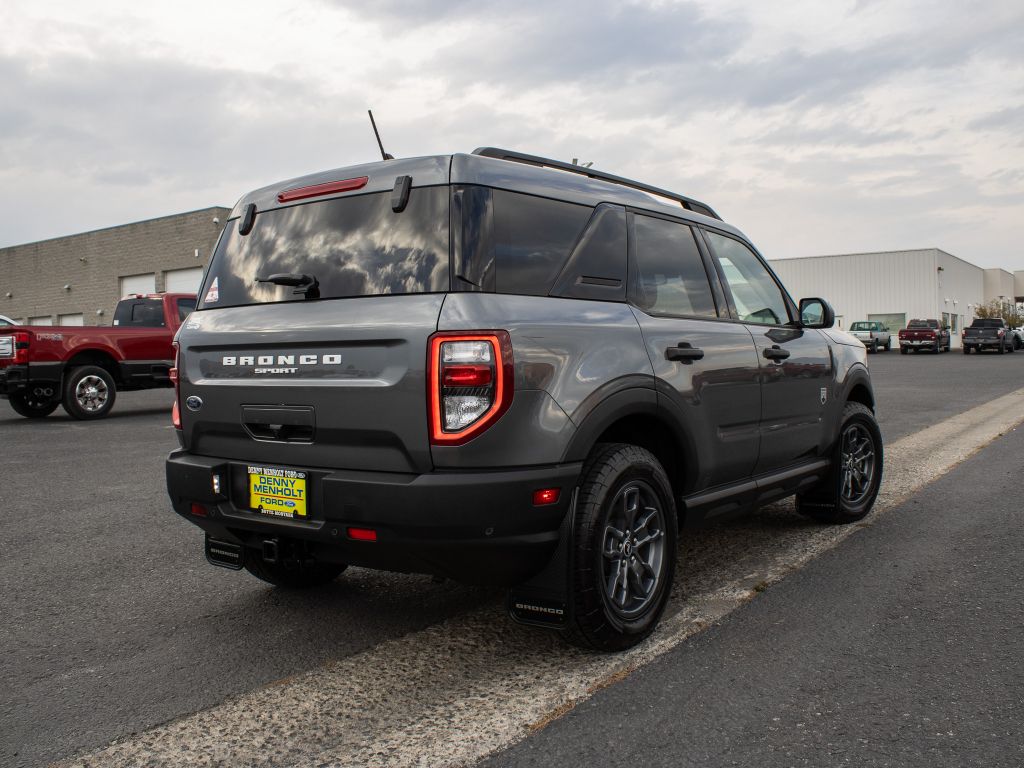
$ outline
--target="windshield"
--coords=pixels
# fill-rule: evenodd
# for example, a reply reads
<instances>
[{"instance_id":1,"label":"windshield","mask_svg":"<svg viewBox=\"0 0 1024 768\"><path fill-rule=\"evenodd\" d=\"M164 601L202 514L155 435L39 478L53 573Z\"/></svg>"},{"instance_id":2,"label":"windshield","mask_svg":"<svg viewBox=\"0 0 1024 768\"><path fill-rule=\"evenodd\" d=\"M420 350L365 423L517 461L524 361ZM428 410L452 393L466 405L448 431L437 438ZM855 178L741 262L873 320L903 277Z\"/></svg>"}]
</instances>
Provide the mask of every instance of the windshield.
<instances>
[{"instance_id":1,"label":"windshield","mask_svg":"<svg viewBox=\"0 0 1024 768\"><path fill-rule=\"evenodd\" d=\"M856 322L851 325L851 331L869 331L877 329L875 323L867 322Z\"/></svg>"},{"instance_id":2,"label":"windshield","mask_svg":"<svg viewBox=\"0 0 1024 768\"><path fill-rule=\"evenodd\" d=\"M317 281L320 299L379 295L440 292L449 290L449 187L443 186L412 189L406 208L399 213L392 210L390 192L344 197L257 213L253 229L247 236L238 235L238 220L230 220L216 250L200 294L200 309L306 299L306 291L300 286L255 281L275 275L307 276Z\"/></svg>"}]
</instances>

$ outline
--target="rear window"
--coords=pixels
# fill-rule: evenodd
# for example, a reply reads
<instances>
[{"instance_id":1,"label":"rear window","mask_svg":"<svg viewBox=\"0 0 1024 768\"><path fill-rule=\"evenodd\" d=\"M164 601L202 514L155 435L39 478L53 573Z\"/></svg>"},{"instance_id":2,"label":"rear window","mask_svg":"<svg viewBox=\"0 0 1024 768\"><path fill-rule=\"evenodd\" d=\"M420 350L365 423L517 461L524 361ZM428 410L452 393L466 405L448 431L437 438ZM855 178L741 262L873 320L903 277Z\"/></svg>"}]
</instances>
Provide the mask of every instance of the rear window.
<instances>
[{"instance_id":1,"label":"rear window","mask_svg":"<svg viewBox=\"0 0 1024 768\"><path fill-rule=\"evenodd\" d=\"M934 329L938 328L938 320L911 320L907 327L909 329Z\"/></svg>"},{"instance_id":2,"label":"rear window","mask_svg":"<svg viewBox=\"0 0 1024 768\"><path fill-rule=\"evenodd\" d=\"M976 328L1002 328L1004 324L1003 319L979 319L974 320L971 327Z\"/></svg>"},{"instance_id":3,"label":"rear window","mask_svg":"<svg viewBox=\"0 0 1024 768\"><path fill-rule=\"evenodd\" d=\"M253 229L247 236L238 235L238 220L231 220L217 247L201 291L200 309L306 299L304 291L295 287L255 281L276 274L306 275L318 281L320 299L396 294L411 294L447 291L449 287L449 187L413 188L404 211L393 212L389 192L339 198L257 213Z\"/></svg>"},{"instance_id":4,"label":"rear window","mask_svg":"<svg viewBox=\"0 0 1024 768\"><path fill-rule=\"evenodd\" d=\"M864 322L856 322L851 325L850 330L853 331L867 331L876 330L876 326L874 323Z\"/></svg>"},{"instance_id":5,"label":"rear window","mask_svg":"<svg viewBox=\"0 0 1024 768\"><path fill-rule=\"evenodd\" d=\"M161 299L137 299L135 300L123 300L116 306L113 322L114 326L137 327L164 327L165 323L163 308L163 303Z\"/></svg>"}]
</instances>

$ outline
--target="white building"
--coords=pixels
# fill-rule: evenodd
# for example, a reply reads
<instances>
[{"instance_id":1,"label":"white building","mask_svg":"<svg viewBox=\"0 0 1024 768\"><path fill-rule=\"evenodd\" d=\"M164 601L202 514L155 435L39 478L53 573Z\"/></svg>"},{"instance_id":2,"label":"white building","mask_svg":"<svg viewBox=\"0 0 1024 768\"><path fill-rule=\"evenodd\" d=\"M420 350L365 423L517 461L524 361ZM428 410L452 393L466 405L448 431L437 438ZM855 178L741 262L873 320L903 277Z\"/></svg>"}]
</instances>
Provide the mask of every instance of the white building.
<instances>
[{"instance_id":1,"label":"white building","mask_svg":"<svg viewBox=\"0 0 1024 768\"><path fill-rule=\"evenodd\" d=\"M959 347L961 329L973 319L978 306L995 299L1012 303L1024 300L1024 270L1013 273L998 268L983 269L937 248L810 257L773 260L771 265L796 301L803 297L824 297L836 310L837 324L845 328L858 320L880 320L894 333L905 326L911 318L940 319L951 328L952 346Z\"/></svg>"}]
</instances>

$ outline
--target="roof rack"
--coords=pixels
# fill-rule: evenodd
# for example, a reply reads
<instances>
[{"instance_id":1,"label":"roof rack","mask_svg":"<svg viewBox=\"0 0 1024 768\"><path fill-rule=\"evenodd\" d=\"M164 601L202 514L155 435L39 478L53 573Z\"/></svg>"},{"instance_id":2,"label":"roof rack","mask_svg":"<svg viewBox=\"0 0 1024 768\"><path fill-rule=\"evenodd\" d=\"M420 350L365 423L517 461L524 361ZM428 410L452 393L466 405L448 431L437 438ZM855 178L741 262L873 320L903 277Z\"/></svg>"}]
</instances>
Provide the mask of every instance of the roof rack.
<instances>
[{"instance_id":1,"label":"roof rack","mask_svg":"<svg viewBox=\"0 0 1024 768\"><path fill-rule=\"evenodd\" d=\"M578 174L642 191L678 202L685 209L720 220L722 219L710 206L697 200L656 187L622 177L573 164L520 152L492 147L481 147L473 150L472 154L487 157L523 163L540 167L553 168Z\"/></svg>"}]
</instances>

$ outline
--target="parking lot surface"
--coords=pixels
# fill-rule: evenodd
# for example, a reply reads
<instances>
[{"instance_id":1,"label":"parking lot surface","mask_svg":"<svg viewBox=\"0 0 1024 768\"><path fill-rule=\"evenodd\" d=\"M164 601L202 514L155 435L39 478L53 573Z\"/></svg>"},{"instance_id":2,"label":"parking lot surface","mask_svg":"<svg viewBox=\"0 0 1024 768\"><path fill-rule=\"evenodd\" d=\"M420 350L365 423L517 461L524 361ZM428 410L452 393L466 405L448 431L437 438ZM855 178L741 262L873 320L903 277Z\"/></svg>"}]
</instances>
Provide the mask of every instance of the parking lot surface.
<instances>
[{"instance_id":1,"label":"parking lot surface","mask_svg":"<svg viewBox=\"0 0 1024 768\"><path fill-rule=\"evenodd\" d=\"M384 643L481 609L499 623L503 593L424 578L354 569L325 589L302 594L279 594L246 574L212 568L203 560L201 535L170 511L163 484L163 458L177 444L169 425L170 392L126 393L109 420L87 424L70 420L60 411L40 423L23 420L0 401L0 433L4 456L0 495L3 499L0 576L8 588L0 599L5 620L0 626L0 764L37 765L65 758L328 663L352 658ZM901 355L891 352L870 356L883 435L890 442L1023 386L1024 356ZM542 650L551 648L545 635L501 623L511 650L533 642ZM744 551L742 528L735 528L718 559ZM459 668L460 658L441 655L434 659L439 679ZM707 536L688 546L711 542ZM705 578L716 577L710 564Z\"/></svg>"}]
</instances>

